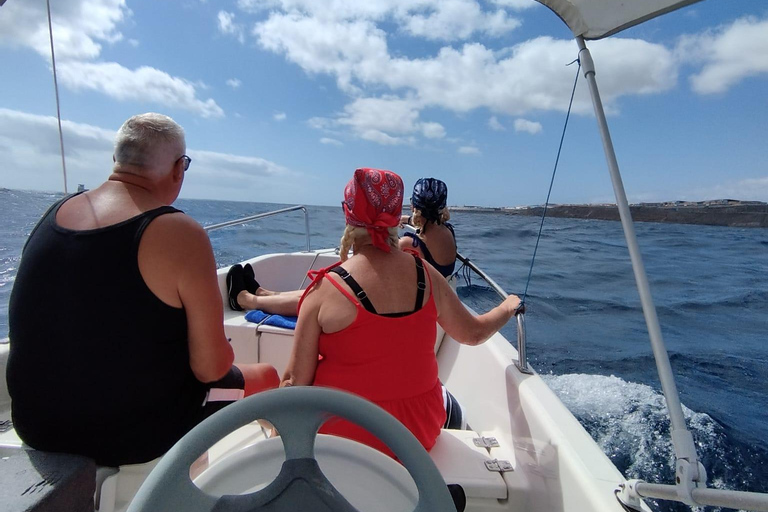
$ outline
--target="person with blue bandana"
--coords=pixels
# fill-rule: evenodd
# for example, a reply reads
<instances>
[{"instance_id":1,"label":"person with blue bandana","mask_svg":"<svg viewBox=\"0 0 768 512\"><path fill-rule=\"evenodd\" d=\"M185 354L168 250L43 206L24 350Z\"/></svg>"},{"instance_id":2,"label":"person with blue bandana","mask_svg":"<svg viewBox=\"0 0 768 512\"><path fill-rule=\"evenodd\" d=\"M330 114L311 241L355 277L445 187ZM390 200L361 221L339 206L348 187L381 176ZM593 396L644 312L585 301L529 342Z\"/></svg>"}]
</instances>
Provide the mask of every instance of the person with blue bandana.
<instances>
[{"instance_id":1,"label":"person with blue bandana","mask_svg":"<svg viewBox=\"0 0 768 512\"><path fill-rule=\"evenodd\" d=\"M411 201L412 215L401 217L401 225L408 224L418 229L415 233L406 232L400 240L400 248L416 250L419 254L446 278L450 278L454 272L457 250L453 226L447 222L451 217L447 207L447 185L442 181L435 178L420 178L414 186Z\"/></svg>"}]
</instances>

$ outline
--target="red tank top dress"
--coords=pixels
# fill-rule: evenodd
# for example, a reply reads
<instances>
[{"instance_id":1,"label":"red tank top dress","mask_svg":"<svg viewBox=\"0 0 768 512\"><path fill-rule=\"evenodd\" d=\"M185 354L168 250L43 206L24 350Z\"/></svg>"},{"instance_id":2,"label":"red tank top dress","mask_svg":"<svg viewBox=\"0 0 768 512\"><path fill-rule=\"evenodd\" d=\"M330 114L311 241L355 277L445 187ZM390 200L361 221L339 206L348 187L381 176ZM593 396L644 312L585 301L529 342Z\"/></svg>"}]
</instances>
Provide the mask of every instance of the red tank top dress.
<instances>
[{"instance_id":1,"label":"red tank top dress","mask_svg":"<svg viewBox=\"0 0 768 512\"><path fill-rule=\"evenodd\" d=\"M336 265L309 273L314 283L325 277L356 306L357 316L351 325L335 333L321 333L319 339L320 360L317 366L313 385L335 388L356 394L379 405L406 426L428 451L433 447L446 418L434 349L437 315L429 274L430 295L426 304L414 313L396 317L383 316L367 311L355 297L326 273ZM320 429L319 433L332 434L358 441L394 457L393 453L379 439L355 424L336 418L328 421Z\"/></svg>"}]
</instances>

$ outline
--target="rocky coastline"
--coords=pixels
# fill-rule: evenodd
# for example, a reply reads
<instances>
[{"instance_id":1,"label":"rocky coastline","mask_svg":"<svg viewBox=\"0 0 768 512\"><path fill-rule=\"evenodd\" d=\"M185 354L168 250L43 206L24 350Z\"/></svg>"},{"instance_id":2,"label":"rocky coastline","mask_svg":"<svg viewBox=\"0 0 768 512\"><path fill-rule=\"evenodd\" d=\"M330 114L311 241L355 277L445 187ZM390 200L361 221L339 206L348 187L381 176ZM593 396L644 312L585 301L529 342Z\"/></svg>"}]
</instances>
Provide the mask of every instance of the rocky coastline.
<instances>
[{"instance_id":1,"label":"rocky coastline","mask_svg":"<svg viewBox=\"0 0 768 512\"><path fill-rule=\"evenodd\" d=\"M692 202L644 203L629 205L634 222L653 222L738 227L768 227L768 203L755 201L715 200L716 201ZM555 217L620 221L618 207L614 204L554 204L547 207L547 216ZM473 212L491 212L518 215L542 216L544 206L509 207L491 208L468 206L453 206L450 210Z\"/></svg>"}]
</instances>

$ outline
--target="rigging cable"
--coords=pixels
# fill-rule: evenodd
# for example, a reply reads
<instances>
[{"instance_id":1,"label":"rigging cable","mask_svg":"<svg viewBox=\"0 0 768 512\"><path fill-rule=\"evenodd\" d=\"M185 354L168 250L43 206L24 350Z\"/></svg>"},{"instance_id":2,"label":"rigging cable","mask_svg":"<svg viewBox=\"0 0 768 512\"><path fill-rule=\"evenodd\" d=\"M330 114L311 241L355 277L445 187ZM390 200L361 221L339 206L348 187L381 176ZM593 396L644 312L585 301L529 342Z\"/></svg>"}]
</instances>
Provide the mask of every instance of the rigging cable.
<instances>
[{"instance_id":1,"label":"rigging cable","mask_svg":"<svg viewBox=\"0 0 768 512\"><path fill-rule=\"evenodd\" d=\"M47 0L47 8L49 32L51 51L52 64L54 83L56 98L57 114L60 145L62 162L64 185L64 193L68 194L67 185L67 176L65 159L63 137L61 121L59 96L54 49L54 44L53 40L51 14L50 7L50 0Z\"/></svg>"},{"instance_id":2,"label":"rigging cable","mask_svg":"<svg viewBox=\"0 0 768 512\"><path fill-rule=\"evenodd\" d=\"M577 58L566 66L569 66L575 62L578 66L575 80L573 86L568 109L563 128L552 175L538 233L526 283L524 292L521 301L521 305L525 304L527 293L531 278L536 255L539 244L553 186L568 123L573 103L576 88L578 81L581 64L580 60Z\"/></svg>"}]
</instances>

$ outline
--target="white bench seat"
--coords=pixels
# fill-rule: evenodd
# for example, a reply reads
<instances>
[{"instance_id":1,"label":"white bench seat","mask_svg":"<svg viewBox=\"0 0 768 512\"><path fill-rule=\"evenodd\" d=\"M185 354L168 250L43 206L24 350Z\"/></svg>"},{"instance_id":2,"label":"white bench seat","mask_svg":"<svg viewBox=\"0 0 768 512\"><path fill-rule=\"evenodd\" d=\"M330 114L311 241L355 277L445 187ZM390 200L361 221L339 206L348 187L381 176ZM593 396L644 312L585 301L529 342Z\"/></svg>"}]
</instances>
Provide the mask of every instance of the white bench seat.
<instances>
[{"instance_id":1,"label":"white bench seat","mask_svg":"<svg viewBox=\"0 0 768 512\"><path fill-rule=\"evenodd\" d=\"M507 486L500 473L487 470L485 462L493 459L486 448L475 446L473 439L480 436L471 430L451 430L443 429L435 445L429 453L433 461L439 470L447 484L457 484L462 487L468 499L475 498L505 499L509 496Z\"/></svg>"}]
</instances>

